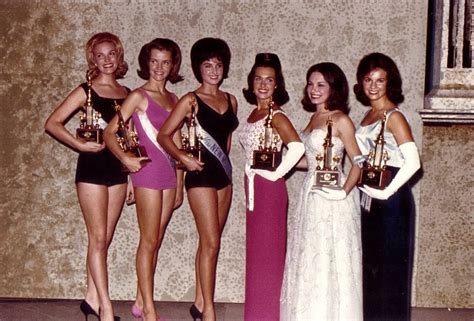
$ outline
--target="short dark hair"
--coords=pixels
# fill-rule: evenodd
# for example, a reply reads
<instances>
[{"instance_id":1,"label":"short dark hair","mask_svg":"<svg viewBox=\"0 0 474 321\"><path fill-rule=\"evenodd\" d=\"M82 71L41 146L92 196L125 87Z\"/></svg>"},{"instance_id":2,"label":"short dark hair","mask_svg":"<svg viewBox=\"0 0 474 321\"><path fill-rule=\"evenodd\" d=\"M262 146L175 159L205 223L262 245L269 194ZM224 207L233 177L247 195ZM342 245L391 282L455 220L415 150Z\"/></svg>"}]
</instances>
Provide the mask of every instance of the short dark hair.
<instances>
[{"instance_id":1,"label":"short dark hair","mask_svg":"<svg viewBox=\"0 0 474 321\"><path fill-rule=\"evenodd\" d=\"M308 83L309 79L314 72L318 72L322 74L325 80L329 84L330 90L330 94L327 101L327 106L328 110L340 110L346 114L349 112L348 101L349 92L347 79L344 73L339 66L331 62L324 62L313 65L309 68L306 75L306 85L304 89L304 97L301 101L305 110L312 111L316 111L316 106L311 101L307 91Z\"/></svg>"},{"instance_id":2,"label":"short dark hair","mask_svg":"<svg viewBox=\"0 0 474 321\"><path fill-rule=\"evenodd\" d=\"M119 38L115 35L111 33L107 32L102 32L93 35L88 41L85 48L86 54L86 59L88 64L88 68L91 73L91 78L94 78L99 75L100 72L94 61L94 50L97 45L106 42L112 43L115 47L117 56L118 66L115 72L115 76L118 80L124 77L128 70L128 66L124 59L124 50L123 45Z\"/></svg>"},{"instance_id":3,"label":"short dark hair","mask_svg":"<svg viewBox=\"0 0 474 321\"><path fill-rule=\"evenodd\" d=\"M207 38L203 38L195 42L192 47L190 53L191 63L193 72L196 79L202 84L202 77L200 69L201 64L205 61L214 58L218 59L222 63L224 68L223 79L226 79L228 76L231 58L231 53L230 49L228 45L224 40L217 38Z\"/></svg>"},{"instance_id":4,"label":"short dark hair","mask_svg":"<svg viewBox=\"0 0 474 321\"><path fill-rule=\"evenodd\" d=\"M363 83L364 77L372 71L377 68L383 69L387 74L387 98L393 103L397 105L404 101L404 96L402 92L402 80L398 69L394 61L389 57L381 53L376 52L364 56L359 63L357 70L357 84L355 84L353 89L356 97L359 102L366 106L370 106L370 102L363 89Z\"/></svg>"},{"instance_id":5,"label":"short dark hair","mask_svg":"<svg viewBox=\"0 0 474 321\"><path fill-rule=\"evenodd\" d=\"M283 105L289 101L289 96L287 91L286 91L284 78L283 76L281 64L277 54L271 53L258 53L255 58L255 62L247 78L247 89L243 89L243 94L248 103L253 105L257 104L257 100L254 91L253 83L257 67L269 67L275 70L276 83L276 87L272 98L275 103L279 106Z\"/></svg>"},{"instance_id":6,"label":"short dark hair","mask_svg":"<svg viewBox=\"0 0 474 321\"><path fill-rule=\"evenodd\" d=\"M171 53L173 66L171 71L167 79L173 84L183 80L184 79L179 73L182 58L180 49L178 45L172 40L165 38L156 38L142 47L139 54L138 60L140 68L137 71L138 76L144 80L148 80L150 76L149 63L152 49L156 49L162 51L168 51Z\"/></svg>"}]
</instances>

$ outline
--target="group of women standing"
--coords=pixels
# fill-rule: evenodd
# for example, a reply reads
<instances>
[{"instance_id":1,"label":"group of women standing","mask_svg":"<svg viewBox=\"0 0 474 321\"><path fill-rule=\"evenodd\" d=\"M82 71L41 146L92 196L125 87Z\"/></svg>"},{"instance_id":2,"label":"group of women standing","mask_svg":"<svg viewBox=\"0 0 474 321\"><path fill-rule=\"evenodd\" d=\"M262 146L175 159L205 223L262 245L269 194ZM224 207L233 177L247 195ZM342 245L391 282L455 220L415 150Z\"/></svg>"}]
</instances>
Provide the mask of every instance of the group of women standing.
<instances>
[{"instance_id":1,"label":"group of women standing","mask_svg":"<svg viewBox=\"0 0 474 321\"><path fill-rule=\"evenodd\" d=\"M403 101L400 75L393 60L379 52L365 56L359 64L354 92L361 103L370 107L357 131L348 115L349 86L342 70L333 63L325 62L311 66L307 73L302 106L313 113L306 127L299 134L281 107L289 101L280 60L275 53L259 53L255 59L242 96L254 107L238 131L238 138L245 152L246 240L245 320L409 320L414 204L408 181L421 165L408 122L397 106ZM154 280L158 252L173 211L182 203L184 186L200 239L195 260L196 294L189 313L194 320L216 320L214 297L217 264L221 237L229 212L232 195L232 166L229 159L232 132L239 126L236 97L219 89L229 72L231 53L226 41L216 38L202 38L191 47L191 66L199 87L179 98L165 87L180 81L181 50L171 39L158 38L144 45L140 52L138 74L146 83L132 91L117 82L127 71L122 43L114 34L100 33L93 36L86 45L86 55L92 83L82 84L71 92L46 121L45 129L56 138L79 152L76 174L76 188L88 235L87 270L88 278L86 294L79 308L87 318L90 314L107 321L116 320L109 295L107 271L107 252L126 197L135 201L140 232L140 239L136 258L137 296L131 312L135 318L150 321L160 319L153 300ZM366 155L373 147L385 116L385 147L389 154L387 165L393 176L392 182L383 190L361 185L365 205L361 212L359 191L355 188ZM340 187L314 189L316 156L322 153L329 119L332 124L333 155L347 155L352 162L347 176L340 161L337 165L342 177ZM87 100L90 89L93 109L101 113L99 123L104 130L104 143L88 142L76 137L63 125ZM254 150L258 150L269 111L277 149L287 147L280 164L272 170L252 168ZM287 231L288 196L284 176L295 167L307 170L300 192L293 230ZM180 126L195 115L204 151L200 160L181 150ZM147 149L147 157L130 156L122 150L116 138L121 118L136 130L140 143ZM113 107L120 104L120 118ZM180 163L185 172L175 166Z\"/></svg>"}]
</instances>

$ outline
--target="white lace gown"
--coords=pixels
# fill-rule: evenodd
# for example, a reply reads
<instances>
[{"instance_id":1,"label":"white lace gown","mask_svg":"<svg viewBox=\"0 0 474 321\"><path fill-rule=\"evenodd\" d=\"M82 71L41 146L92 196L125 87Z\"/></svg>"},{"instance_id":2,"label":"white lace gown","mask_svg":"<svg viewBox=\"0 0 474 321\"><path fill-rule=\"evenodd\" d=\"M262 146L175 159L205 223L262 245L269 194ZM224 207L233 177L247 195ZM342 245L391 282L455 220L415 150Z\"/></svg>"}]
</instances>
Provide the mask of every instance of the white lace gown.
<instances>
[{"instance_id":1,"label":"white lace gown","mask_svg":"<svg viewBox=\"0 0 474 321\"><path fill-rule=\"evenodd\" d=\"M316 129L308 134L302 134L301 137L305 145L308 168L299 197L295 221L288 233L288 241L283 286L282 286L280 313L282 321L303 321L307 320L322 321L342 321L347 320L362 321L363 317L362 308L362 282L359 193L356 187L344 200L336 201L328 200L315 193L311 193L316 165L316 155L324 153L322 145L326 134L326 129ZM333 137L333 154L342 154L344 149L342 141L338 137ZM347 178L343 174L342 183Z\"/></svg>"}]
</instances>

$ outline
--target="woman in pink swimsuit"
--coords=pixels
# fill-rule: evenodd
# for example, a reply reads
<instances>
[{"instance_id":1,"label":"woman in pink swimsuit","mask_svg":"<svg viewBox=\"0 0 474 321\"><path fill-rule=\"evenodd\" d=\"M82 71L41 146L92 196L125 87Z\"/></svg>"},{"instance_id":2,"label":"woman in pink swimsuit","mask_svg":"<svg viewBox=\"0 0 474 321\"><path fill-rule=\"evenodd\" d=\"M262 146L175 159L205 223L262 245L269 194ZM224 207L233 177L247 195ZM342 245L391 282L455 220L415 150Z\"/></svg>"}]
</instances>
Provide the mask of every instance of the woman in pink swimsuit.
<instances>
[{"instance_id":1,"label":"woman in pink swimsuit","mask_svg":"<svg viewBox=\"0 0 474 321\"><path fill-rule=\"evenodd\" d=\"M183 79L179 74L181 59L181 53L177 44L171 40L158 38L142 47L138 58L140 67L138 74L141 78L147 80L144 85L136 89L130 94L121 107L122 116L125 121L132 117L141 145L145 147L148 157L134 157L127 154L122 151L115 137L118 127L118 117L111 121L104 134L107 146L128 169L131 173L139 227L140 231L140 240L137 252L136 266L138 281L138 291L136 301L132 308L132 314L137 318L148 321L155 321L159 318L153 301L154 283L154 274L156 267L158 251L162 241L166 227L171 217L172 211L182 203L183 196L182 179L182 171L176 171L175 162L161 147L156 140L157 134L166 119L178 100L175 94L170 92L165 88L168 80L173 84ZM174 138L179 143L178 130Z\"/></svg>"}]
</instances>

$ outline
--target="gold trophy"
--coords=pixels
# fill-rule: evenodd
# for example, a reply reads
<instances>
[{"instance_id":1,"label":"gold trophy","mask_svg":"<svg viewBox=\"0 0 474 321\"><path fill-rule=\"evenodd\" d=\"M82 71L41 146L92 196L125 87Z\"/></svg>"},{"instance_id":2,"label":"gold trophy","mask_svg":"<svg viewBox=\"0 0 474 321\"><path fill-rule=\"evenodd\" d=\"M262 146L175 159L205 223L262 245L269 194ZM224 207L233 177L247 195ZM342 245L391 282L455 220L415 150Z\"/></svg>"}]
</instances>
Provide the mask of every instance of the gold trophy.
<instances>
[{"instance_id":1,"label":"gold trophy","mask_svg":"<svg viewBox=\"0 0 474 321\"><path fill-rule=\"evenodd\" d=\"M389 158L387 151L384 151L384 145L385 143L383 135L387 116L385 111L384 113L381 125L381 130L375 142L375 150L371 150L368 155L367 160L362 169L357 186L367 185L374 188L380 189L384 189L390 182L392 178L390 171L386 169L386 163Z\"/></svg>"},{"instance_id":2,"label":"gold trophy","mask_svg":"<svg viewBox=\"0 0 474 321\"><path fill-rule=\"evenodd\" d=\"M333 155L332 148L333 148L332 137L332 120L329 118L327 121L327 134L323 144L324 150L322 155L320 154L316 155L317 166L315 173L315 178L314 187L324 187L331 186L335 187L339 186L340 180L340 173L338 169L338 165L341 159L341 155Z\"/></svg>"},{"instance_id":3,"label":"gold trophy","mask_svg":"<svg viewBox=\"0 0 474 321\"><path fill-rule=\"evenodd\" d=\"M76 130L76 137L90 142L94 142L102 144L103 140L103 129L99 125L99 119L102 115L100 113L93 110L91 96L92 84L91 75L92 71L88 69L87 76L86 74L88 88L86 104L84 107L85 111L81 113L80 118L80 126Z\"/></svg>"},{"instance_id":4,"label":"gold trophy","mask_svg":"<svg viewBox=\"0 0 474 321\"><path fill-rule=\"evenodd\" d=\"M275 171L281 162L282 158L282 152L277 150L277 144L279 143L280 139L279 135L273 133L272 123L274 103L271 98L268 104L268 114L265 120L264 128L264 132L259 139L259 145L258 150L253 150L253 163L251 168L256 169L263 169L273 171Z\"/></svg>"},{"instance_id":5,"label":"gold trophy","mask_svg":"<svg viewBox=\"0 0 474 321\"><path fill-rule=\"evenodd\" d=\"M118 129L116 134L116 138L119 145L122 150L126 153L132 156L139 157L148 157L148 155L145 148L139 144L139 140L138 136L135 131L130 130L124 120L120 110L120 104L119 106L115 100L114 103L114 108L116 111L118 118Z\"/></svg>"},{"instance_id":6,"label":"gold trophy","mask_svg":"<svg viewBox=\"0 0 474 321\"><path fill-rule=\"evenodd\" d=\"M202 145L202 136L198 132L197 127L195 110L196 108L196 101L193 96L190 103L191 109L191 115L187 122L187 132L181 134L182 150L189 156L195 158L199 161L202 161L202 156L204 149ZM181 162L177 162L176 167L180 169L186 170L186 167Z\"/></svg>"}]
</instances>

